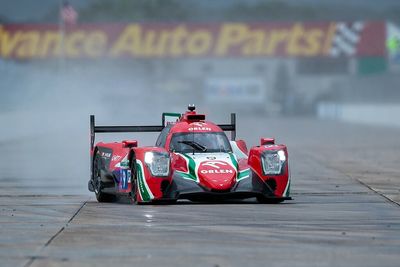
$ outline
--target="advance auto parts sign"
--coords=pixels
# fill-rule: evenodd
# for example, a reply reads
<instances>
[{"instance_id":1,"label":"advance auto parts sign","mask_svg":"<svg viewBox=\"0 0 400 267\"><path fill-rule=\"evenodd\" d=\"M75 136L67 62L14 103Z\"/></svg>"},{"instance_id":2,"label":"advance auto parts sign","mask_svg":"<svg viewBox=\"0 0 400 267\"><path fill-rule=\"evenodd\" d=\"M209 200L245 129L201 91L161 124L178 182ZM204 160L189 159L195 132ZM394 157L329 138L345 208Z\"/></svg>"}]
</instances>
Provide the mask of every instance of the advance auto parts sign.
<instances>
[{"instance_id":1,"label":"advance auto parts sign","mask_svg":"<svg viewBox=\"0 0 400 267\"><path fill-rule=\"evenodd\" d=\"M177 23L161 24L100 24L80 25L67 27L65 33L61 34L57 25L17 24L0 25L0 58L25 59L32 59L51 58L63 56L67 58L135 58L218 57L266 57L270 56L283 57L339 56L383 55L385 50L384 38L379 38L384 35L384 22L340 23L335 22L317 23L302 23L237 23L183 24Z\"/></svg>"}]
</instances>

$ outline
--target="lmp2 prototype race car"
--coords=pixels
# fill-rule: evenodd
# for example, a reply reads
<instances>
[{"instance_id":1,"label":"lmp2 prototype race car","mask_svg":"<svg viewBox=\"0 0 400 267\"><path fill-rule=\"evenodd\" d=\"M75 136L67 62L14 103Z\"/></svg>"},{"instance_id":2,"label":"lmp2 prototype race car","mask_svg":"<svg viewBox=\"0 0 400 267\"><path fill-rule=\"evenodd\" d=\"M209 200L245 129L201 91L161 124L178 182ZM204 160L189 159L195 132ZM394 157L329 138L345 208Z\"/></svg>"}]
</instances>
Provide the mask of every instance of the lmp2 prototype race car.
<instances>
[{"instance_id":1,"label":"lmp2 prototype race car","mask_svg":"<svg viewBox=\"0 0 400 267\"><path fill-rule=\"evenodd\" d=\"M248 152L246 144L243 140L235 140L236 130L236 115L231 113L231 124L224 124L218 125L205 120L205 115L197 114L193 105L189 105L188 110L184 114L172 113L162 113L162 125L154 126L96 126L94 115L90 115L91 147L91 177L88 183L89 190L95 193L98 202L112 202L122 195L129 198L135 203L174 203L179 199L185 199L193 201L219 201L227 199L238 199L255 198L261 203L277 203L290 199L290 180L287 149L285 145L275 144L274 138L261 138L260 145L252 147ZM161 132L154 146L138 147L138 140L124 140L120 142L106 143L100 142L94 145L96 133L106 133L109 132ZM231 142L227 137L224 131L231 131Z\"/></svg>"}]
</instances>

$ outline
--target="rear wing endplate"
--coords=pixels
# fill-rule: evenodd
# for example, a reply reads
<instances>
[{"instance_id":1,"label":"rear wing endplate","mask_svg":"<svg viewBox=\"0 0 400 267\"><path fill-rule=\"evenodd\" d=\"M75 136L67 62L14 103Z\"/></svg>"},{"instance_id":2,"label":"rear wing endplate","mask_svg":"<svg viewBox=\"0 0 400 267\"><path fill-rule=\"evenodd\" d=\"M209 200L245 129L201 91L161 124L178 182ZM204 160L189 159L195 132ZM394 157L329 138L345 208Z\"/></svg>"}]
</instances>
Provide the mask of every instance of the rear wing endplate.
<instances>
[{"instance_id":1,"label":"rear wing endplate","mask_svg":"<svg viewBox=\"0 0 400 267\"><path fill-rule=\"evenodd\" d=\"M233 142L236 138L236 113L231 113L231 123L229 124L218 124L219 127L224 131L230 131L231 133L231 139Z\"/></svg>"},{"instance_id":2,"label":"rear wing endplate","mask_svg":"<svg viewBox=\"0 0 400 267\"><path fill-rule=\"evenodd\" d=\"M160 132L170 123L174 123L173 121L171 122L168 121L168 117L175 118L175 121L181 117L181 114L177 113L162 113L162 125L158 125L152 126L149 125L145 126L99 126L95 124L95 116L90 114L90 140L91 150L93 150L95 141L95 133L111 133L134 132ZM218 126L224 131L231 131L231 139L235 141L236 135L236 114L231 112L231 124L219 124Z\"/></svg>"}]
</instances>

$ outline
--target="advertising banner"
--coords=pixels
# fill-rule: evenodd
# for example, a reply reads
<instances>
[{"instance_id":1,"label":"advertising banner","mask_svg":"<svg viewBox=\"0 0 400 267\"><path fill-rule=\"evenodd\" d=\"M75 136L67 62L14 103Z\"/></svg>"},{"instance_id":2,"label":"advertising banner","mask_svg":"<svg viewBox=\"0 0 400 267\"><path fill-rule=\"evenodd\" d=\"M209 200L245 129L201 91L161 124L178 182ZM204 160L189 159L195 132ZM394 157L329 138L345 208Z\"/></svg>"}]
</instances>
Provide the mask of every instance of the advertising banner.
<instances>
[{"instance_id":1,"label":"advertising banner","mask_svg":"<svg viewBox=\"0 0 400 267\"><path fill-rule=\"evenodd\" d=\"M119 24L88 24L67 26L64 32L58 29L58 25L16 24L0 25L0 58L7 58L23 60L30 59L41 59L62 57L70 59L77 58L146 58L219 57L328 57L351 56L382 56L385 52L385 22L357 22L345 23L341 22L279 23L262 22L258 23L239 23L214 23L204 24L182 23L147 24L143 23Z\"/></svg>"},{"instance_id":2,"label":"advertising banner","mask_svg":"<svg viewBox=\"0 0 400 267\"><path fill-rule=\"evenodd\" d=\"M397 25L393 23L388 22L387 25L386 45L387 47L387 56L389 64L392 69L399 70L400 68L400 27Z\"/></svg>"},{"instance_id":3,"label":"advertising banner","mask_svg":"<svg viewBox=\"0 0 400 267\"><path fill-rule=\"evenodd\" d=\"M266 99L265 94L265 84L264 80L257 78L253 78L250 77L246 78L211 78L206 80L205 85L205 99L207 103L241 103L239 104L248 103L264 103Z\"/></svg>"}]
</instances>

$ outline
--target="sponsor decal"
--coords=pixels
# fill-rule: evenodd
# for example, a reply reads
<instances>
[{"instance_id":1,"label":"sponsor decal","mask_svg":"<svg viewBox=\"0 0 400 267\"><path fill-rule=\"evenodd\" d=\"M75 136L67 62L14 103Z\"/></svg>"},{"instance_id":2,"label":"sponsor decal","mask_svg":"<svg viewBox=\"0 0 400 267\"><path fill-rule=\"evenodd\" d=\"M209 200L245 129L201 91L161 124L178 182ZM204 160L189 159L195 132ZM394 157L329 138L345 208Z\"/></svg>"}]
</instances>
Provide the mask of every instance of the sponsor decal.
<instances>
[{"instance_id":1,"label":"sponsor decal","mask_svg":"<svg viewBox=\"0 0 400 267\"><path fill-rule=\"evenodd\" d=\"M212 129L208 127L191 127L187 129L190 131L212 131Z\"/></svg>"},{"instance_id":2,"label":"sponsor decal","mask_svg":"<svg viewBox=\"0 0 400 267\"><path fill-rule=\"evenodd\" d=\"M207 127L207 124L202 122L195 122L190 124L191 127L188 128L189 131L211 131L213 130L209 127Z\"/></svg>"},{"instance_id":3,"label":"sponsor decal","mask_svg":"<svg viewBox=\"0 0 400 267\"><path fill-rule=\"evenodd\" d=\"M111 159L112 153L112 149L108 148L100 147L98 149L98 154L102 159L104 162L104 166L109 166Z\"/></svg>"},{"instance_id":4,"label":"sponsor decal","mask_svg":"<svg viewBox=\"0 0 400 267\"><path fill-rule=\"evenodd\" d=\"M84 24L67 27L63 36L60 32L57 24L50 25L30 24L12 24L0 25L0 58L33 59L53 58L63 56L67 58L146 58L209 57L308 57L327 56L332 57L341 55L348 56L379 55L383 56L385 52L385 41L382 37L385 31L384 22L356 22L352 23L332 22L318 22L274 23L270 22L252 23L239 22L235 23L209 23L205 24L187 23L149 24L141 23L119 24Z\"/></svg>"},{"instance_id":5,"label":"sponsor decal","mask_svg":"<svg viewBox=\"0 0 400 267\"><path fill-rule=\"evenodd\" d=\"M233 166L223 161L205 161L201 163L199 167L198 172L202 174L232 174L236 173L236 171L233 167Z\"/></svg>"},{"instance_id":6,"label":"sponsor decal","mask_svg":"<svg viewBox=\"0 0 400 267\"><path fill-rule=\"evenodd\" d=\"M217 179L221 178L223 174L235 175L238 168L238 164L236 159L233 153L220 153L201 155L196 155L184 154L176 153L186 160L186 163L188 168L188 172L176 171L182 178L199 182L199 175L210 177L212 179L216 178Z\"/></svg>"},{"instance_id":7,"label":"sponsor decal","mask_svg":"<svg viewBox=\"0 0 400 267\"><path fill-rule=\"evenodd\" d=\"M111 160L113 161L117 161L121 159L122 157L118 155L114 155L114 157L113 155Z\"/></svg>"},{"instance_id":8,"label":"sponsor decal","mask_svg":"<svg viewBox=\"0 0 400 267\"><path fill-rule=\"evenodd\" d=\"M207 186L213 188L227 189L231 187L235 182L237 177L236 170L233 165L225 161L219 160L215 160L211 161L204 161L199 164L198 171L198 175L201 181ZM229 161L229 156L228 159Z\"/></svg>"},{"instance_id":9,"label":"sponsor decal","mask_svg":"<svg viewBox=\"0 0 400 267\"><path fill-rule=\"evenodd\" d=\"M110 158L111 157L111 153L105 152L101 152L101 157L106 158Z\"/></svg>"},{"instance_id":10,"label":"sponsor decal","mask_svg":"<svg viewBox=\"0 0 400 267\"><path fill-rule=\"evenodd\" d=\"M220 170L201 170L199 171L203 174L223 174L232 173L233 175L234 171L232 169L226 170L227 169L222 169Z\"/></svg>"},{"instance_id":11,"label":"sponsor decal","mask_svg":"<svg viewBox=\"0 0 400 267\"><path fill-rule=\"evenodd\" d=\"M164 126L172 125L176 124L177 121L179 121L179 119L181 116L181 114L179 113L171 113L165 112L164 114L163 112ZM165 89L165 85L164 82L160 88L161 90Z\"/></svg>"},{"instance_id":12,"label":"sponsor decal","mask_svg":"<svg viewBox=\"0 0 400 267\"><path fill-rule=\"evenodd\" d=\"M191 131L211 131L212 129L208 127L192 127L187 130Z\"/></svg>"},{"instance_id":13,"label":"sponsor decal","mask_svg":"<svg viewBox=\"0 0 400 267\"><path fill-rule=\"evenodd\" d=\"M119 189L123 189L124 190L128 189L128 183L130 183L131 171L128 169L120 169L120 176Z\"/></svg>"}]
</instances>

